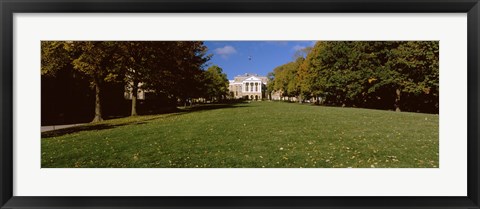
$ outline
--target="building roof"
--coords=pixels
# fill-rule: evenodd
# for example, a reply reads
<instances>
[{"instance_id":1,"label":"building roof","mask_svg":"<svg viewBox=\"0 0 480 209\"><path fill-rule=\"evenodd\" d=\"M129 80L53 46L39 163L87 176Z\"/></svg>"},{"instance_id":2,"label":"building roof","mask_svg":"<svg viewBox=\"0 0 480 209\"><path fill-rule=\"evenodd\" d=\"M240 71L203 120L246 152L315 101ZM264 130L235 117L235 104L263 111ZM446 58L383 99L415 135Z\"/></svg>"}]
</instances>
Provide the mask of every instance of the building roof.
<instances>
[{"instance_id":1,"label":"building roof","mask_svg":"<svg viewBox=\"0 0 480 209\"><path fill-rule=\"evenodd\" d=\"M240 84L245 81L257 81L261 80L262 82L262 83L266 84L268 80L269 79L265 76L259 76L258 74L246 73L245 74L239 75L234 78L234 80L229 80L229 83L232 84Z\"/></svg>"}]
</instances>

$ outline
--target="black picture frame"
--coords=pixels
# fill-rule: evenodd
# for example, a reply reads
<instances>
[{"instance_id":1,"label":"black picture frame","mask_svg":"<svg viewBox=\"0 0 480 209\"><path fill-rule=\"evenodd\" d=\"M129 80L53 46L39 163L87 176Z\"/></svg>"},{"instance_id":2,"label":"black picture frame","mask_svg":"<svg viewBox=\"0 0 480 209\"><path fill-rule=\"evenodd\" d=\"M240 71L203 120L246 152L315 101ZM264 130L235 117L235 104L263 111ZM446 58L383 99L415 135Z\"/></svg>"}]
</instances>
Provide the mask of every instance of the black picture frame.
<instances>
[{"instance_id":1,"label":"black picture frame","mask_svg":"<svg viewBox=\"0 0 480 209\"><path fill-rule=\"evenodd\" d=\"M480 79L479 68L480 52L479 35L480 5L478 0L335 0L231 0L227 1L217 0L87 0L83 1L51 0L0 0L1 16L1 39L0 110L1 125L0 130L1 137L0 150L0 202L1 208L313 208L466 208L470 209L480 208L479 183L479 109L479 83ZM29 197L13 196L13 119L13 56L13 13L156 13L200 13L204 12L215 13L281 13L285 12L290 13L468 13L468 24L468 159L468 195L464 197L364 197L359 196L353 197Z\"/></svg>"}]
</instances>

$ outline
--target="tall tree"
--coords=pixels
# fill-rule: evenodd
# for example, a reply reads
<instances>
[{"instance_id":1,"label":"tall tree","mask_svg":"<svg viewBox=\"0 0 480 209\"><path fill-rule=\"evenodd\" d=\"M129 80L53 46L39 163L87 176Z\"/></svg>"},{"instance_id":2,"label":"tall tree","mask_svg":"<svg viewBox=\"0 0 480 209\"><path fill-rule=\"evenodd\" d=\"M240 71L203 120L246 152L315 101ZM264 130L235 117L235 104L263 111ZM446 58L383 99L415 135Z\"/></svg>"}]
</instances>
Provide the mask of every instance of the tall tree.
<instances>
[{"instance_id":1,"label":"tall tree","mask_svg":"<svg viewBox=\"0 0 480 209\"><path fill-rule=\"evenodd\" d=\"M290 76L291 62L275 68L274 89L284 92L287 96L298 95L302 97L323 97L327 104L341 106L355 106L394 109L398 111L404 109L411 111L438 112L438 78L439 72L438 67L439 49L438 42L434 41L368 41L364 42L340 41L317 42L301 64L297 73L297 84L291 82ZM295 86L299 86L299 91L295 91Z\"/></svg>"},{"instance_id":2,"label":"tall tree","mask_svg":"<svg viewBox=\"0 0 480 209\"><path fill-rule=\"evenodd\" d=\"M119 53L118 58L121 62L122 70L123 68L124 74L125 82L127 86L131 91L131 116L137 116L137 101L139 90L148 90L144 84L147 80L148 77L152 76L156 73L161 73L152 69L156 69L155 66L161 64L161 62L158 56L160 52L161 54L164 50L160 45L150 41L127 41L123 42L117 42L117 43L121 49L121 53Z\"/></svg>"},{"instance_id":3,"label":"tall tree","mask_svg":"<svg viewBox=\"0 0 480 209\"><path fill-rule=\"evenodd\" d=\"M101 104L102 87L105 82L116 80L119 67L115 59L115 55L119 47L114 42L104 41L42 41L42 75L53 74L60 69L59 67L70 63L74 69L82 73L88 77L92 87L95 91L95 115L92 122L98 122L103 120Z\"/></svg>"},{"instance_id":4,"label":"tall tree","mask_svg":"<svg viewBox=\"0 0 480 209\"><path fill-rule=\"evenodd\" d=\"M275 89L274 90L274 85L275 73L273 72L269 72L267 75L267 81L266 90L267 88L266 92L268 96L268 99L271 100L272 98L272 94Z\"/></svg>"},{"instance_id":5,"label":"tall tree","mask_svg":"<svg viewBox=\"0 0 480 209\"><path fill-rule=\"evenodd\" d=\"M326 81L324 76L320 70L321 62L319 56L323 49L325 45L324 43L319 41L312 48L306 56L305 60L299 68L298 75L300 86L300 94L307 98L314 97L317 102L320 101L317 99L321 96L324 96L325 90L324 91Z\"/></svg>"},{"instance_id":6,"label":"tall tree","mask_svg":"<svg viewBox=\"0 0 480 209\"><path fill-rule=\"evenodd\" d=\"M149 69L154 72L145 78L145 83L144 87L153 90L158 94L162 94L174 100L180 100L185 103L190 98L198 97L201 93L202 77L202 73L206 63L210 59L210 55L206 54L207 49L203 42L199 41L161 41L159 42L154 42L155 59L152 65Z\"/></svg>"},{"instance_id":7,"label":"tall tree","mask_svg":"<svg viewBox=\"0 0 480 209\"><path fill-rule=\"evenodd\" d=\"M228 94L228 86L229 84L226 73L223 73L223 69L215 65L214 65L210 67L205 71L205 77L206 95L211 99L217 100L217 101L222 99L226 97Z\"/></svg>"},{"instance_id":8,"label":"tall tree","mask_svg":"<svg viewBox=\"0 0 480 209\"><path fill-rule=\"evenodd\" d=\"M437 41L409 41L407 42L402 42L395 48L391 50L388 61L386 63L386 67L393 71L395 76L395 107L397 111L400 111L402 105L409 105L402 101L402 95L413 97L422 97L424 101L428 97L435 97L438 102L439 79L439 46ZM438 107L438 103L434 104Z\"/></svg>"},{"instance_id":9,"label":"tall tree","mask_svg":"<svg viewBox=\"0 0 480 209\"><path fill-rule=\"evenodd\" d=\"M275 78L273 80L273 90L281 92L282 97L286 96L290 98L293 97L298 97L300 89L300 84L297 75L300 67L305 59L302 57L298 57L296 60L277 67L274 71ZM298 101L303 101L300 97Z\"/></svg>"}]
</instances>

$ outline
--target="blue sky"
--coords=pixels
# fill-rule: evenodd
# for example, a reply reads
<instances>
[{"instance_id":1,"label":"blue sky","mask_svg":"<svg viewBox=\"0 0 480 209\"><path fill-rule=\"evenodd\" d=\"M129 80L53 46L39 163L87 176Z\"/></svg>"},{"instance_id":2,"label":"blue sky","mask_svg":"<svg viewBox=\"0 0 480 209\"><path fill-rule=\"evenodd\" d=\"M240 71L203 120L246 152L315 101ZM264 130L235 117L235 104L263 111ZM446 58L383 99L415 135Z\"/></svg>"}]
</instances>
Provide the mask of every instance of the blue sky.
<instances>
[{"instance_id":1,"label":"blue sky","mask_svg":"<svg viewBox=\"0 0 480 209\"><path fill-rule=\"evenodd\" d=\"M295 51L308 46L313 46L315 42L313 41L206 41L204 42L208 49L208 54L213 54L208 66L217 65L222 68L227 75L229 80L232 80L235 76L246 73L254 73L265 76L276 67L294 60Z\"/></svg>"}]
</instances>

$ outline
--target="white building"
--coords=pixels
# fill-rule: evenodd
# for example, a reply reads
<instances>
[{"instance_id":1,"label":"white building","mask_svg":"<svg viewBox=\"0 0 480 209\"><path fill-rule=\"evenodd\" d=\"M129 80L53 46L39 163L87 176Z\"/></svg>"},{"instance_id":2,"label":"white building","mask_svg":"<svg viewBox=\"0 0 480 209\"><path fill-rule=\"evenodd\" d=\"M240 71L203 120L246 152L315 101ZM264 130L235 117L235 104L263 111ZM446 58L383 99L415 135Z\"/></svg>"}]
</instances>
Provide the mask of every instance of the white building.
<instances>
[{"instance_id":1,"label":"white building","mask_svg":"<svg viewBox=\"0 0 480 209\"><path fill-rule=\"evenodd\" d=\"M246 73L248 74L239 75L234 78L234 80L229 80L229 86L230 96L237 99L241 98L255 100L260 100L263 98L265 98L266 86L268 79L264 76L260 76L256 74L250 74Z\"/></svg>"}]
</instances>

